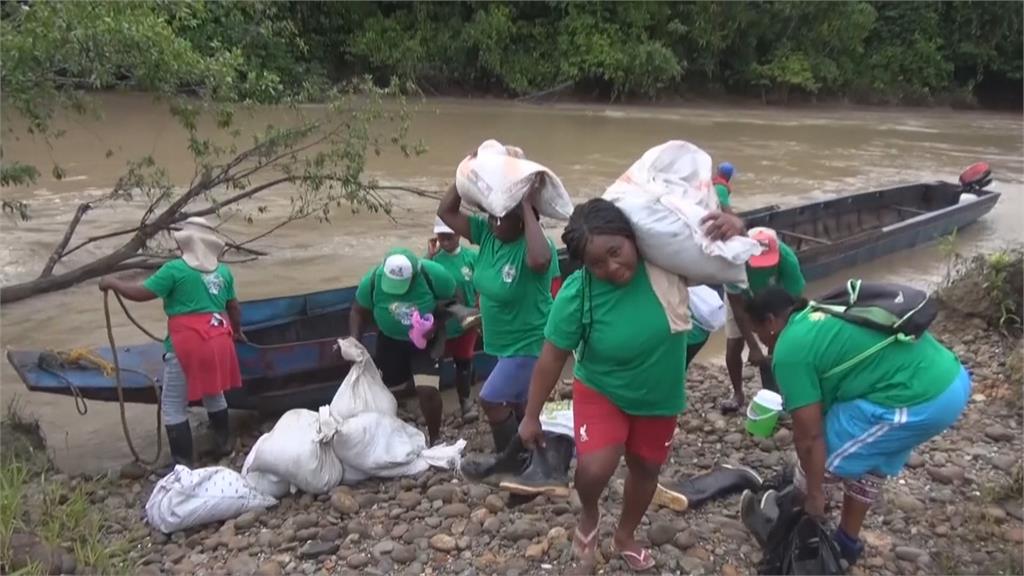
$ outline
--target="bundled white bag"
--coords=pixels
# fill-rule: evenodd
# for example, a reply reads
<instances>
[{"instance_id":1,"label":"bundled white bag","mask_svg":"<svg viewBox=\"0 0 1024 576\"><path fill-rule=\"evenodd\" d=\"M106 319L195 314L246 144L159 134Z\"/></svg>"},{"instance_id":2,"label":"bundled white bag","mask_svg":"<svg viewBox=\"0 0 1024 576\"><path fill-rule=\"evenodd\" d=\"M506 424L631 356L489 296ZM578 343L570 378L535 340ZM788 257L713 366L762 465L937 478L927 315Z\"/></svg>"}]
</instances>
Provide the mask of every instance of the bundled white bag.
<instances>
[{"instance_id":1,"label":"bundled white bag","mask_svg":"<svg viewBox=\"0 0 1024 576\"><path fill-rule=\"evenodd\" d=\"M496 217L504 216L518 206L539 174L543 174L544 182L538 193L536 207L542 216L562 220L568 220L573 210L572 201L559 178L545 166L525 159L519 149L505 146L494 140L487 140L480 145L475 156L466 157L459 165L456 172L456 188L461 198L470 205Z\"/></svg>"},{"instance_id":2,"label":"bundled white bag","mask_svg":"<svg viewBox=\"0 0 1024 576\"><path fill-rule=\"evenodd\" d=\"M330 413L339 422L356 415L367 412L374 412L393 416L397 415L397 403L393 395L384 384L369 352L358 340L350 337L338 340L337 346L343 358L353 363L330 404Z\"/></svg>"},{"instance_id":3,"label":"bundled white bag","mask_svg":"<svg viewBox=\"0 0 1024 576\"><path fill-rule=\"evenodd\" d=\"M722 298L712 289L706 286L688 287L690 308L692 312L692 319L704 329L710 333L717 331L725 325L726 319L726 309Z\"/></svg>"},{"instance_id":4,"label":"bundled white bag","mask_svg":"<svg viewBox=\"0 0 1024 576\"><path fill-rule=\"evenodd\" d=\"M648 151L605 191L603 197L617 205L631 221L642 256L659 267L684 277L690 285L744 282L746 277L744 264L752 256L760 253L760 245L752 239L742 236L723 241L710 241L704 234L699 222L709 211L719 208L711 183L711 159L706 153L688 142L670 141Z\"/></svg>"},{"instance_id":5,"label":"bundled white bag","mask_svg":"<svg viewBox=\"0 0 1024 576\"><path fill-rule=\"evenodd\" d=\"M425 435L415 427L394 416L372 412L365 412L342 421L332 443L335 456L347 467L354 468L371 476L388 477L406 474L393 474L394 470L414 462L427 446Z\"/></svg>"},{"instance_id":6,"label":"bundled white bag","mask_svg":"<svg viewBox=\"0 0 1024 576\"><path fill-rule=\"evenodd\" d=\"M446 469L457 469L461 462L461 454L466 444L463 439L452 445L439 445L427 449L425 435L415 427L395 417L376 413L365 413L342 422L333 442L335 453L345 466L345 483L354 483L367 477L387 478L418 475L431 467Z\"/></svg>"},{"instance_id":7,"label":"bundled white bag","mask_svg":"<svg viewBox=\"0 0 1024 576\"><path fill-rule=\"evenodd\" d=\"M337 430L337 424L327 406L322 406L318 412L302 409L294 409L285 413L263 439L258 448L254 447L252 461L248 471L269 473L308 493L316 494L325 493L339 484L344 476L343 466L335 455L331 445Z\"/></svg>"},{"instance_id":8,"label":"bundled white bag","mask_svg":"<svg viewBox=\"0 0 1024 576\"><path fill-rule=\"evenodd\" d=\"M145 508L148 523L163 533L171 533L196 526L235 518L248 511L266 508L277 504L277 500L255 490L235 471L222 467L211 467L192 470L180 465L156 484Z\"/></svg>"},{"instance_id":9,"label":"bundled white bag","mask_svg":"<svg viewBox=\"0 0 1024 576\"><path fill-rule=\"evenodd\" d=\"M247 483L259 492L266 495L279 499L288 494L291 486L289 482L269 473L250 470L254 458L261 445L268 436L264 434L255 443L247 456L242 468L241 474Z\"/></svg>"},{"instance_id":10,"label":"bundled white bag","mask_svg":"<svg viewBox=\"0 0 1024 576\"><path fill-rule=\"evenodd\" d=\"M547 432L566 435L572 437L574 436L574 422L572 410L572 400L560 400L558 401L550 401L545 403L540 416L540 423L543 431Z\"/></svg>"}]
</instances>

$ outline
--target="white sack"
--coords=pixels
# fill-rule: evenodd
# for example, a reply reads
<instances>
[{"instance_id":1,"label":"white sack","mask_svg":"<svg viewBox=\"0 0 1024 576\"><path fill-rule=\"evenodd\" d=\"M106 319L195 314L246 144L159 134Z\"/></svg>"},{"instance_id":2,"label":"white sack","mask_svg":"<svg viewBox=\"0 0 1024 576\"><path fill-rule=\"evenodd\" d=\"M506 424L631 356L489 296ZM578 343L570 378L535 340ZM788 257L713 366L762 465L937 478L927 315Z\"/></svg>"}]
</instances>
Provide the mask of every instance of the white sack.
<instances>
[{"instance_id":1,"label":"white sack","mask_svg":"<svg viewBox=\"0 0 1024 576\"><path fill-rule=\"evenodd\" d=\"M542 216L560 220L568 220L573 210L572 202L560 179L545 166L525 159L519 150L513 147L507 147L494 140L487 140L478 147L476 156L467 157L459 165L456 172L456 188L461 198L470 205L497 217L504 216L518 206L530 188L537 174L544 174L544 182L539 190L535 207Z\"/></svg>"},{"instance_id":2,"label":"white sack","mask_svg":"<svg viewBox=\"0 0 1024 576\"><path fill-rule=\"evenodd\" d=\"M723 300L714 290L706 286L688 287L690 305L693 321L710 333L717 331L725 325L726 319L726 309Z\"/></svg>"},{"instance_id":3,"label":"white sack","mask_svg":"<svg viewBox=\"0 0 1024 576\"><path fill-rule=\"evenodd\" d=\"M325 493L339 484L344 476L343 466L332 450L331 443L335 436L337 425L327 406L322 406L318 412L302 409L294 409L287 412L281 417L255 453L249 470L259 472L266 472L286 481L307 493L316 494Z\"/></svg>"},{"instance_id":4,"label":"white sack","mask_svg":"<svg viewBox=\"0 0 1024 576\"><path fill-rule=\"evenodd\" d=\"M339 422L356 415L366 412L375 412L392 416L397 416L397 403L393 395L384 384L369 352L358 340L350 337L338 340L337 346L343 358L350 361L352 365L330 404L331 415Z\"/></svg>"},{"instance_id":5,"label":"white sack","mask_svg":"<svg viewBox=\"0 0 1024 576\"><path fill-rule=\"evenodd\" d=\"M700 225L700 219L710 211L718 209L718 202L711 183L711 158L693 144L681 141L670 141L648 151L605 191L603 197L617 205L631 221L642 257L660 267L683 277L692 285L715 283L736 283L745 281L745 262L752 256L760 253L760 244L744 236L713 242L706 238Z\"/></svg>"},{"instance_id":6,"label":"white sack","mask_svg":"<svg viewBox=\"0 0 1024 576\"><path fill-rule=\"evenodd\" d=\"M385 477L404 474L391 474L395 469L413 463L427 446L425 435L415 427L394 416L372 412L365 412L342 421L332 443L334 454L345 466L355 468L372 476Z\"/></svg>"},{"instance_id":7,"label":"white sack","mask_svg":"<svg viewBox=\"0 0 1024 576\"><path fill-rule=\"evenodd\" d=\"M457 470L461 465L461 455L467 443L465 439L461 439L452 444L441 444L428 448L419 454L418 460L426 463L431 467L452 470Z\"/></svg>"},{"instance_id":8,"label":"white sack","mask_svg":"<svg viewBox=\"0 0 1024 576\"><path fill-rule=\"evenodd\" d=\"M145 507L147 520L150 525L164 533L171 533L196 526L235 518L248 511L266 508L277 504L277 500L254 490L237 472L223 467L210 467L193 470L179 464L175 469L157 483Z\"/></svg>"},{"instance_id":9,"label":"white sack","mask_svg":"<svg viewBox=\"0 0 1024 576\"><path fill-rule=\"evenodd\" d=\"M562 434L567 436L574 437L574 424L571 400L559 400L545 403L541 413L540 420L542 430L549 433Z\"/></svg>"},{"instance_id":10,"label":"white sack","mask_svg":"<svg viewBox=\"0 0 1024 576\"><path fill-rule=\"evenodd\" d=\"M247 456L242 468L241 473L246 482L260 493L279 499L288 494L290 487L290 483L270 473L253 471L250 468L255 456L261 445L268 436L264 434L255 443Z\"/></svg>"}]
</instances>

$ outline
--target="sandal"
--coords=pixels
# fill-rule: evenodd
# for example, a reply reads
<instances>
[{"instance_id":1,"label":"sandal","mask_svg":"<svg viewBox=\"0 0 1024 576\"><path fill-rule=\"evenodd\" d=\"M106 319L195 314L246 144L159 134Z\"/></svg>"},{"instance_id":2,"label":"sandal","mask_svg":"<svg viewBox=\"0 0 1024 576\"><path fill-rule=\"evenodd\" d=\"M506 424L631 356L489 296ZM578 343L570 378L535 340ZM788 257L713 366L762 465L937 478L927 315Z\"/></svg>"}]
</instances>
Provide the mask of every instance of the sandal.
<instances>
[{"instance_id":1,"label":"sandal","mask_svg":"<svg viewBox=\"0 0 1024 576\"><path fill-rule=\"evenodd\" d=\"M584 535L577 527L574 532L572 546L573 553L576 558L583 561L592 561L596 554L597 543L600 526L600 520L589 535Z\"/></svg>"},{"instance_id":2,"label":"sandal","mask_svg":"<svg viewBox=\"0 0 1024 576\"><path fill-rule=\"evenodd\" d=\"M642 572L655 568L656 562L649 550L642 547L639 554L631 551L617 551L622 558L633 572Z\"/></svg>"}]
</instances>

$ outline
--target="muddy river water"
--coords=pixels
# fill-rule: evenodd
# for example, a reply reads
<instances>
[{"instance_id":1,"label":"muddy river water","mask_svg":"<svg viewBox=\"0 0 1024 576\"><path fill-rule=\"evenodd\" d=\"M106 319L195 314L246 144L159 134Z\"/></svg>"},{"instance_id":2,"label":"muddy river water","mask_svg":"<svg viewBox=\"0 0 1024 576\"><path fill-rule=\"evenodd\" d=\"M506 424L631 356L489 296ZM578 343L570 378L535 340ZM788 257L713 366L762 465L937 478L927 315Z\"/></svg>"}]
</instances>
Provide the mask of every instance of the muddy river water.
<instances>
[{"instance_id":1,"label":"muddy river water","mask_svg":"<svg viewBox=\"0 0 1024 576\"><path fill-rule=\"evenodd\" d=\"M441 190L453 176L456 163L484 139L492 137L521 146L529 155L557 172L575 199L597 196L647 148L674 137L693 141L708 151L716 161L729 160L737 167L733 195L740 210L771 204L789 205L839 194L918 181L955 180L962 168L978 160L990 161L1002 199L990 214L958 235L957 248L967 254L1021 240L1024 205L1022 122L1020 115L919 109L810 109L687 107L609 107L589 105L530 106L498 101L431 100L419 104L413 120L413 134L429 146L428 154L410 160L387 154L370 162L370 173L384 182ZM30 139L4 138L5 156L41 165L43 177L30 188L4 190L4 197L30 201L33 219L25 223L1 222L0 283L31 279L38 273L79 202L107 191L123 172L126 159L152 153L177 183L188 183L193 167L184 145L184 135L163 106L144 96L103 96L101 120L76 119L51 149ZM427 199L395 194L394 222L383 216L337 212L330 223L304 222L285 229L255 245L272 254L253 263L234 267L240 299L250 299L305 292L352 284L393 245L423 249L436 207ZM16 395L23 411L39 419L57 464L68 472L102 472L131 460L121 432L117 404L90 403L88 416L78 416L69 397L27 393L4 358L0 382L0 395L5 405ZM74 288L5 306L0 319L4 348L65 348L106 343L101 298L94 281ZM945 269L942 251L935 244L884 258L863 269L842 274L935 284ZM139 214L131 206L113 205L91 212L78 234L87 235L133 224ZM153 406L129 406L128 417L134 438L144 454L151 454L155 443ZM156 331L164 320L159 304L135 305L139 319ZM115 335L121 343L140 342L144 337L117 313ZM286 111L266 108L249 121L259 126L285 117ZM721 362L722 344L717 334L698 360ZM226 228L239 236L262 229L259 222L250 226L237 219ZM267 201L273 211L286 209L288 190L278 190ZM61 182L50 176L50 158L57 159L67 174ZM548 234L557 241L561 226L549 222ZM839 278L815 283L812 292ZM83 251L83 259L100 253Z\"/></svg>"}]
</instances>

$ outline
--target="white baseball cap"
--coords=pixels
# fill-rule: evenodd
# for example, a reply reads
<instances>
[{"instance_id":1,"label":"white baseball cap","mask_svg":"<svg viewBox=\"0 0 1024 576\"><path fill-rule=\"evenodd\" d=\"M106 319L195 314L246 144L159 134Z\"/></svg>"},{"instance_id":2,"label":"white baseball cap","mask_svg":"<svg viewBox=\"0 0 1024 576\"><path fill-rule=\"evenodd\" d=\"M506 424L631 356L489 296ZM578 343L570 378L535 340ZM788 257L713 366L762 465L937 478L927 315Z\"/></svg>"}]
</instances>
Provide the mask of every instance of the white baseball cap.
<instances>
[{"instance_id":1,"label":"white baseball cap","mask_svg":"<svg viewBox=\"0 0 1024 576\"><path fill-rule=\"evenodd\" d=\"M413 260L415 256L410 257L405 250L396 250L389 254L385 260L383 266L383 275L381 279L381 289L388 294L397 295L405 294L408 290L413 278L415 268L413 264Z\"/></svg>"},{"instance_id":2,"label":"white baseball cap","mask_svg":"<svg viewBox=\"0 0 1024 576\"><path fill-rule=\"evenodd\" d=\"M454 234L455 232L442 221L440 217L435 217L435 220L433 230L433 234Z\"/></svg>"}]
</instances>

